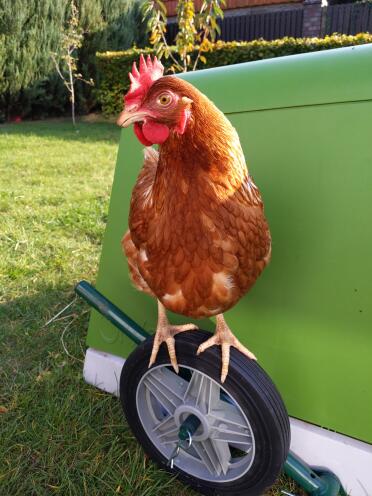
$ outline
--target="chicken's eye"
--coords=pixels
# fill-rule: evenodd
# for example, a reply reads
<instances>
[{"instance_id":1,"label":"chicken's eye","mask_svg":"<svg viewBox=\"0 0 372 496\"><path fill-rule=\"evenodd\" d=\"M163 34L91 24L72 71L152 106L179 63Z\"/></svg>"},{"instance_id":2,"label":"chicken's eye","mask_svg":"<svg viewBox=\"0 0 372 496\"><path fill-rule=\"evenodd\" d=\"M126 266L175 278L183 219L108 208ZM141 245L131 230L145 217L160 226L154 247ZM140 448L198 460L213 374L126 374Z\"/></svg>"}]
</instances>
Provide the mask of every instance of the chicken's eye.
<instances>
[{"instance_id":1,"label":"chicken's eye","mask_svg":"<svg viewBox=\"0 0 372 496\"><path fill-rule=\"evenodd\" d=\"M158 103L162 106L167 106L171 103L172 99L171 95L167 93L163 93L165 94L161 94L158 98Z\"/></svg>"}]
</instances>

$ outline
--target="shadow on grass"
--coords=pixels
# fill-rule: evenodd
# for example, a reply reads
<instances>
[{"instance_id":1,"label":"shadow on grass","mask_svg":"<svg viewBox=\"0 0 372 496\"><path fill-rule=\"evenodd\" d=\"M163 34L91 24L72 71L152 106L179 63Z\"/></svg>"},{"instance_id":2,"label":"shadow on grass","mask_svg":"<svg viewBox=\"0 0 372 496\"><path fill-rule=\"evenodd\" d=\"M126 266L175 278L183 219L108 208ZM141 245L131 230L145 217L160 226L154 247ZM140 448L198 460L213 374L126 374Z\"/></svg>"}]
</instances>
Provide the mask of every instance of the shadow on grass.
<instances>
[{"instance_id":1,"label":"shadow on grass","mask_svg":"<svg viewBox=\"0 0 372 496\"><path fill-rule=\"evenodd\" d=\"M75 297L73 284L56 287L50 286L41 287L32 295L20 296L0 305L0 357L1 365L0 376L18 375L31 370L45 367L50 353L63 352L61 337L67 325L69 325L69 334L68 339L73 350L72 355L77 354L82 360L84 351L83 347L89 316L89 308L83 301ZM58 319L46 326L47 322L68 304L74 302ZM6 381L2 381L2 385L6 387Z\"/></svg>"},{"instance_id":2,"label":"shadow on grass","mask_svg":"<svg viewBox=\"0 0 372 496\"><path fill-rule=\"evenodd\" d=\"M104 141L111 143L119 143L120 135L120 128L113 123L107 122L93 122L95 123L78 122L76 131L71 122L67 120L52 120L46 121L23 122L18 124L6 124L0 126L0 137L6 135L14 136L19 135L25 138L30 137L50 138L69 141L90 142Z\"/></svg>"}]
</instances>

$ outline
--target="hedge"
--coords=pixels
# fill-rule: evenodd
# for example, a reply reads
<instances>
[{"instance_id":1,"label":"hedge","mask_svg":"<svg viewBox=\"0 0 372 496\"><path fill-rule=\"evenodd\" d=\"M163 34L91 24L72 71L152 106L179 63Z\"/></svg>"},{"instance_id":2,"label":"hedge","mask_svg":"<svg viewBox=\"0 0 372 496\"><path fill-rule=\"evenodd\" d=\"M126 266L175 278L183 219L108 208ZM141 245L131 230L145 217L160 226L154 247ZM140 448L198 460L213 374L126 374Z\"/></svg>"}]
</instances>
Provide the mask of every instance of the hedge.
<instances>
[{"instance_id":1,"label":"hedge","mask_svg":"<svg viewBox=\"0 0 372 496\"><path fill-rule=\"evenodd\" d=\"M212 49L206 55L207 61L205 65L201 64L200 68L208 68L289 55L337 48L363 44L372 43L372 34L361 33L354 36L336 34L322 38L291 38L287 37L273 41L257 40L246 42L227 42L219 41L212 45ZM124 51L97 53L97 63L101 78L100 86L94 93L105 115L111 115L117 113L122 109L123 101L123 94L128 90L129 84L128 74L134 61L139 59L140 54L154 54L153 50L149 48L142 49L135 48ZM167 71L171 64L170 59L162 61Z\"/></svg>"}]
</instances>

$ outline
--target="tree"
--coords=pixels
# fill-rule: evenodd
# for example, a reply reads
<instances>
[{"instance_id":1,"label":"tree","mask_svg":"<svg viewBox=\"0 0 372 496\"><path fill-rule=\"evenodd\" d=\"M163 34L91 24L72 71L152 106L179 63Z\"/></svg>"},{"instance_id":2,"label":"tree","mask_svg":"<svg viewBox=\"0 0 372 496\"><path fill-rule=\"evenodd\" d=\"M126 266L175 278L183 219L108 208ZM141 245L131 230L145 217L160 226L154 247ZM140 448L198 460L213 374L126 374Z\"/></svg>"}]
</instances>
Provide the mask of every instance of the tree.
<instances>
[{"instance_id":1,"label":"tree","mask_svg":"<svg viewBox=\"0 0 372 496\"><path fill-rule=\"evenodd\" d=\"M51 56L55 65L58 74L62 80L70 96L72 121L75 128L76 125L75 112L75 84L78 80L92 86L94 83L92 79L87 80L83 78L82 74L77 71L77 62L78 58L77 51L82 45L84 37L84 34L83 30L79 24L79 12L74 0L71 0L70 4L71 8L70 18L68 20L67 27L64 28L61 39L61 53L58 61L58 54L52 51Z\"/></svg>"},{"instance_id":2,"label":"tree","mask_svg":"<svg viewBox=\"0 0 372 496\"><path fill-rule=\"evenodd\" d=\"M66 0L45 0L41 1L35 0L0 0L0 50L3 54L0 65L0 100L1 110L8 116L15 113L24 114L29 108L28 95L37 81L43 81L52 69L52 63L49 52L57 46L60 36L60 29L64 21L66 8Z\"/></svg>"},{"instance_id":3,"label":"tree","mask_svg":"<svg viewBox=\"0 0 372 496\"><path fill-rule=\"evenodd\" d=\"M219 18L223 18L223 11L221 7L225 5L225 0L203 0L199 14L195 14L194 4L193 0L179 0L177 6L178 31L175 42L176 50L179 60L175 56L171 48L168 44L165 36L167 28L167 11L163 0L146 0L143 4L143 16L147 23L148 30L150 34L150 42L154 47L159 57L171 58L173 63L172 70L185 72L189 69L195 70L199 62L206 63L205 53L210 49L210 44L216 40L217 34L220 34L220 28L217 22ZM193 50L196 44L198 44L198 51L195 60L191 60L190 54Z\"/></svg>"},{"instance_id":4,"label":"tree","mask_svg":"<svg viewBox=\"0 0 372 496\"><path fill-rule=\"evenodd\" d=\"M70 16L70 0L0 0L0 114L8 118L15 115L38 117L49 115L62 115L69 111L68 93L65 89L63 82L55 70L50 52L58 53L57 58L59 62L62 31ZM145 46L147 39L146 27L142 21L141 4L143 0L76 0L76 5L79 11L80 24L85 34L79 49L77 72L98 80L98 74L95 55L97 51L129 49L134 43L138 46ZM92 110L95 104L92 87L77 81L75 96L77 112L86 112Z\"/></svg>"},{"instance_id":5,"label":"tree","mask_svg":"<svg viewBox=\"0 0 372 496\"><path fill-rule=\"evenodd\" d=\"M133 46L143 47L148 44L148 38L146 26L142 19L141 5L143 0L77 0L80 16L80 24L85 33L83 44L79 50L78 71L88 75L93 78L98 87L100 82L100 73L97 67L96 53L108 51L125 50ZM88 86L82 85L78 82L77 87L79 98L79 106L82 111L90 111L96 104L92 89Z\"/></svg>"}]
</instances>

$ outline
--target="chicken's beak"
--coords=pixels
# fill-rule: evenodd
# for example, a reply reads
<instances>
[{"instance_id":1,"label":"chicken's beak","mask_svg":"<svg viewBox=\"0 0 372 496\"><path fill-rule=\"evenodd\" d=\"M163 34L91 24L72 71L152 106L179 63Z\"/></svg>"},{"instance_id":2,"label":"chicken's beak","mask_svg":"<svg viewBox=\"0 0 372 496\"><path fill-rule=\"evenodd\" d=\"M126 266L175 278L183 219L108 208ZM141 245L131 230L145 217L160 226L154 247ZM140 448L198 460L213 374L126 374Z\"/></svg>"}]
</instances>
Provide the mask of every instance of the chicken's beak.
<instances>
[{"instance_id":1,"label":"chicken's beak","mask_svg":"<svg viewBox=\"0 0 372 496\"><path fill-rule=\"evenodd\" d=\"M140 111L129 111L124 109L120 114L116 122L118 126L125 128L132 124L136 122L143 121L147 116L146 112Z\"/></svg>"}]
</instances>

